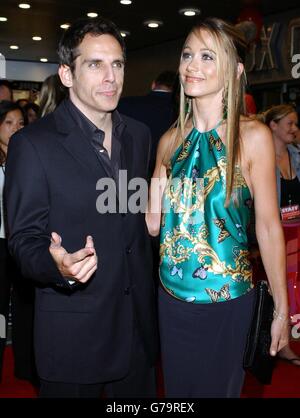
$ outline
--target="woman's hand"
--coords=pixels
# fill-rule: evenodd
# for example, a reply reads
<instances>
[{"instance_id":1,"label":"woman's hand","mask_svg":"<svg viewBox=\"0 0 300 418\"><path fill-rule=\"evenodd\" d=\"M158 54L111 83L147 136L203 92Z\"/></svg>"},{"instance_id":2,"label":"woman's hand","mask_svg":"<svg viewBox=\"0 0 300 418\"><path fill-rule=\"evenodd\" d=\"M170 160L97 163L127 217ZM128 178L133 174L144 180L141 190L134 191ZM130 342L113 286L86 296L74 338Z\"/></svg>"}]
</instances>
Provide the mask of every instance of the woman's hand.
<instances>
[{"instance_id":1,"label":"woman's hand","mask_svg":"<svg viewBox=\"0 0 300 418\"><path fill-rule=\"evenodd\" d=\"M285 346L289 343L289 322L288 317L286 317L282 318L282 317L275 314L272 324L271 329L271 335L272 339L270 349L270 355L275 357L277 353Z\"/></svg>"}]
</instances>

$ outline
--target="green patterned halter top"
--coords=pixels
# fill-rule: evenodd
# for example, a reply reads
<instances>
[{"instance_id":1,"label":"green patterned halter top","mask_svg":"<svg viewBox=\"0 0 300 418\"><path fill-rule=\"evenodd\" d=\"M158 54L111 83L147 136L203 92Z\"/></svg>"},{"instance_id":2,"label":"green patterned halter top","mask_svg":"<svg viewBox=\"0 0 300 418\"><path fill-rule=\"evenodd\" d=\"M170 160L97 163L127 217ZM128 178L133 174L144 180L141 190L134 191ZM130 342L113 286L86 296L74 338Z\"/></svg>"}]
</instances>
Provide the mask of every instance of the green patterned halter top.
<instances>
[{"instance_id":1,"label":"green patterned halter top","mask_svg":"<svg viewBox=\"0 0 300 418\"><path fill-rule=\"evenodd\" d=\"M163 197L161 230L160 239L160 277L163 287L173 296L183 301L195 303L206 303L221 302L236 298L246 293L253 288L251 264L249 258L247 235L247 229L250 219L252 201L250 191L237 165L234 187L234 195L228 207L224 207L225 198L226 168L226 150L217 132L218 125L215 129L201 133L194 127L181 146L177 148L170 162L168 173L168 180Z\"/></svg>"}]
</instances>

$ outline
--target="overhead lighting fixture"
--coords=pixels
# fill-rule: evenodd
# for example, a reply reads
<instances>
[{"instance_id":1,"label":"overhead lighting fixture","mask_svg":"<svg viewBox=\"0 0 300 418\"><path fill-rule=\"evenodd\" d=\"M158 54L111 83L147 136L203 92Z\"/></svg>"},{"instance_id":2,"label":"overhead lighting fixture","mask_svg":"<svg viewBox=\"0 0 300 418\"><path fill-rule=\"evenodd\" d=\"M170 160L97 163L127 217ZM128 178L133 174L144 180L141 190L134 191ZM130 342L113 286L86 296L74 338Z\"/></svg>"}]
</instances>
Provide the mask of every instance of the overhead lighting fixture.
<instances>
[{"instance_id":1,"label":"overhead lighting fixture","mask_svg":"<svg viewBox=\"0 0 300 418\"><path fill-rule=\"evenodd\" d=\"M48 62L48 59L46 58L40 58L40 61L46 63L44 62Z\"/></svg>"},{"instance_id":2,"label":"overhead lighting fixture","mask_svg":"<svg viewBox=\"0 0 300 418\"><path fill-rule=\"evenodd\" d=\"M199 15L201 12L201 10L196 8L183 8L185 9L180 9L179 12L181 14L188 17L192 17L196 15Z\"/></svg>"},{"instance_id":3,"label":"overhead lighting fixture","mask_svg":"<svg viewBox=\"0 0 300 418\"><path fill-rule=\"evenodd\" d=\"M34 36L33 35L32 40L37 41L41 41L42 39L42 37L38 36Z\"/></svg>"},{"instance_id":4,"label":"overhead lighting fixture","mask_svg":"<svg viewBox=\"0 0 300 418\"><path fill-rule=\"evenodd\" d=\"M130 5L132 2L132 0L120 0L120 3L124 5Z\"/></svg>"},{"instance_id":5,"label":"overhead lighting fixture","mask_svg":"<svg viewBox=\"0 0 300 418\"><path fill-rule=\"evenodd\" d=\"M149 20L144 22L144 25L150 28L157 28L163 24L163 22L162 21L154 20Z\"/></svg>"},{"instance_id":6,"label":"overhead lighting fixture","mask_svg":"<svg viewBox=\"0 0 300 418\"><path fill-rule=\"evenodd\" d=\"M26 3L21 3L17 6L19 6L19 8L24 9L28 9L32 6L30 4Z\"/></svg>"},{"instance_id":7,"label":"overhead lighting fixture","mask_svg":"<svg viewBox=\"0 0 300 418\"><path fill-rule=\"evenodd\" d=\"M15 45L11 45L10 48L10 49L15 50L19 49L19 46Z\"/></svg>"},{"instance_id":8,"label":"overhead lighting fixture","mask_svg":"<svg viewBox=\"0 0 300 418\"><path fill-rule=\"evenodd\" d=\"M87 16L91 18L96 18L98 15L99 14L94 12L91 12L87 13Z\"/></svg>"},{"instance_id":9,"label":"overhead lighting fixture","mask_svg":"<svg viewBox=\"0 0 300 418\"><path fill-rule=\"evenodd\" d=\"M65 23L61 25L60 24L60 28L65 29L65 30L69 28L70 26L70 24L69 23Z\"/></svg>"},{"instance_id":10,"label":"overhead lighting fixture","mask_svg":"<svg viewBox=\"0 0 300 418\"><path fill-rule=\"evenodd\" d=\"M0 22L6 22L8 19L5 17L0 17Z\"/></svg>"},{"instance_id":11,"label":"overhead lighting fixture","mask_svg":"<svg viewBox=\"0 0 300 418\"><path fill-rule=\"evenodd\" d=\"M120 32L121 36L125 38L126 37L130 35L130 32L129 31L121 30Z\"/></svg>"}]
</instances>

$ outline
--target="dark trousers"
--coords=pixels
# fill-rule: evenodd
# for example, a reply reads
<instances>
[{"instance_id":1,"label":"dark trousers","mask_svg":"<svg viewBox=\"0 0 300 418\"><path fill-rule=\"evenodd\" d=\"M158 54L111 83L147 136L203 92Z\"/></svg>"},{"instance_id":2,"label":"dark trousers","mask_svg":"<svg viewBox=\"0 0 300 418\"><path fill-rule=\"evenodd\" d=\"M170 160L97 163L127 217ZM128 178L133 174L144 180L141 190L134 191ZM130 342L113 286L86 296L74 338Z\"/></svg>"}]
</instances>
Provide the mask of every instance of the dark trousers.
<instances>
[{"instance_id":1,"label":"dark trousers","mask_svg":"<svg viewBox=\"0 0 300 418\"><path fill-rule=\"evenodd\" d=\"M245 295L229 301L205 304L192 304L175 299L160 288L159 293L159 320L163 371L166 397L203 398L228 398L239 397L242 389L244 378L244 372L242 364L247 335L252 315L254 296L253 290Z\"/></svg>"},{"instance_id":2,"label":"dark trousers","mask_svg":"<svg viewBox=\"0 0 300 418\"><path fill-rule=\"evenodd\" d=\"M106 397L111 398L145 398L156 397L155 368L150 366L141 340L137 329L135 329L132 346L131 363L129 373L123 378L119 380L111 382L100 382L97 384L82 384L55 382L50 382L45 380L41 380L40 392L39 397L42 398L99 398L103 392Z\"/></svg>"},{"instance_id":3,"label":"dark trousers","mask_svg":"<svg viewBox=\"0 0 300 418\"><path fill-rule=\"evenodd\" d=\"M9 306L11 300L12 328L12 344L14 356L15 368L14 372L17 378L30 380L36 383L37 377L34 360L33 339L33 323L34 301L34 287L31 281L23 278L20 273L8 252L6 239L0 239L0 313L5 319L7 326L9 317ZM0 338L0 379L1 381L3 362L3 356L6 344L6 338Z\"/></svg>"}]
</instances>

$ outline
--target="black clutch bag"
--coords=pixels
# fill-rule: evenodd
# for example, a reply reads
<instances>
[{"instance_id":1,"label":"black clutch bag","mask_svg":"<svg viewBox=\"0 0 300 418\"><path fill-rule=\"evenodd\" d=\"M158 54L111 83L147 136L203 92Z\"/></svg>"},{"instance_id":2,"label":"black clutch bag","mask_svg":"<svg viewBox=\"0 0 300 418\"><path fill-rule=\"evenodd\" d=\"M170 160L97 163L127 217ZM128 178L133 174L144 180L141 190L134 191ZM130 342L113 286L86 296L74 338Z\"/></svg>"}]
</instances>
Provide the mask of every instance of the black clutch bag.
<instances>
[{"instance_id":1,"label":"black clutch bag","mask_svg":"<svg viewBox=\"0 0 300 418\"><path fill-rule=\"evenodd\" d=\"M266 281L258 281L255 290L255 298L253 315L248 335L243 361L243 366L246 371L250 371L257 379L261 384L271 384L273 370L275 363L275 358L270 355L269 353L271 342L271 327L273 319L274 302L269 290L268 285Z\"/></svg>"}]
</instances>

